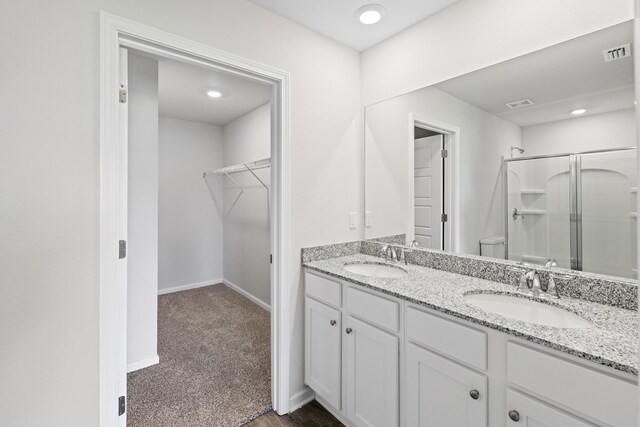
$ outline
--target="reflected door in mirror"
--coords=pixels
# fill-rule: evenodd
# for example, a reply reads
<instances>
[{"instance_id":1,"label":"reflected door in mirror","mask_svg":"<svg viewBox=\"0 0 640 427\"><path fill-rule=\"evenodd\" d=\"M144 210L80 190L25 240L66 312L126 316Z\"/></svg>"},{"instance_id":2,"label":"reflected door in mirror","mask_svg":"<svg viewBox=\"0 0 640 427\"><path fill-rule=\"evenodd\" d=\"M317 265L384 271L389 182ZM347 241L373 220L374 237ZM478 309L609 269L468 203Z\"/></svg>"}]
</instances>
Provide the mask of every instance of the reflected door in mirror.
<instances>
[{"instance_id":1,"label":"reflected door in mirror","mask_svg":"<svg viewBox=\"0 0 640 427\"><path fill-rule=\"evenodd\" d=\"M441 219L443 191L443 161L441 155L443 144L443 135L438 135L415 139L414 164L414 237L421 247L437 249L442 249L442 224Z\"/></svg>"}]
</instances>

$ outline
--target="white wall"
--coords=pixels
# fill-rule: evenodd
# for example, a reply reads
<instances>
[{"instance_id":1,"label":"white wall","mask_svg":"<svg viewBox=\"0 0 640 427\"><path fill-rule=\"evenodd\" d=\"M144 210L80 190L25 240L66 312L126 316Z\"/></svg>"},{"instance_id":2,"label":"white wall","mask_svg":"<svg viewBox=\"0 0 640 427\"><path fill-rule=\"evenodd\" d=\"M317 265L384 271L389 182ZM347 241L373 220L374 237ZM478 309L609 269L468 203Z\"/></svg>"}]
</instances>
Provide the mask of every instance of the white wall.
<instances>
[{"instance_id":1,"label":"white wall","mask_svg":"<svg viewBox=\"0 0 640 427\"><path fill-rule=\"evenodd\" d=\"M366 193L366 211L372 211L373 226L365 230L367 238L371 238L406 233L407 229L408 175L413 166L408 164L409 124L409 115L412 113L433 123L443 123L460 128L459 143L457 149L459 153L459 165L457 173L459 185L460 217L460 227L457 232L458 252L475 254L479 253L479 238L504 234L503 230L501 156L509 156L511 146L520 146L520 128L513 124L450 95L435 87L431 87L366 107L366 169L365 173ZM452 221L455 214L449 212Z\"/></svg>"},{"instance_id":2,"label":"white wall","mask_svg":"<svg viewBox=\"0 0 640 427\"><path fill-rule=\"evenodd\" d=\"M12 101L0 104L0 131L2 135L0 194L8 203L0 203L0 338L0 412L6 425L37 426L94 426L98 424L99 320L98 290L99 274L99 13L102 9L289 72L291 76L291 210L290 281L281 286L295 308L292 314L291 395L303 390L303 290L300 279L300 247L305 246L358 239L360 230L348 230L348 212L359 210L361 146L360 71L358 53L243 0L206 0L149 2L141 0L28 0L0 3L2 65L1 94Z\"/></svg>"},{"instance_id":3,"label":"white wall","mask_svg":"<svg viewBox=\"0 0 640 427\"><path fill-rule=\"evenodd\" d=\"M159 260L158 291L165 291L173 288L205 283L212 284L221 282L223 266L222 238L223 234L222 213L223 205L221 185L210 174L205 182L202 176L204 171L209 171L222 166L223 158L222 128L218 126L166 117L162 116L159 121L159 193L158 230L159 234L158 255Z\"/></svg>"},{"instance_id":4,"label":"white wall","mask_svg":"<svg viewBox=\"0 0 640 427\"><path fill-rule=\"evenodd\" d=\"M631 147L636 145L635 109L625 109L606 113L580 117L523 127L522 132L522 140L523 148L527 151L522 155L527 156L573 152L579 152L602 149Z\"/></svg>"},{"instance_id":5,"label":"white wall","mask_svg":"<svg viewBox=\"0 0 640 427\"><path fill-rule=\"evenodd\" d=\"M362 53L362 77L363 103L367 105L424 87L553 45L634 18L634 0L628 0L521 0L462 0L391 38Z\"/></svg>"},{"instance_id":6,"label":"white wall","mask_svg":"<svg viewBox=\"0 0 640 427\"><path fill-rule=\"evenodd\" d=\"M154 363L157 358L157 322L158 246L158 64L155 59L133 55L129 55L129 132L128 231L127 271L128 277L127 302L127 364L131 367Z\"/></svg>"},{"instance_id":7,"label":"white wall","mask_svg":"<svg viewBox=\"0 0 640 427\"><path fill-rule=\"evenodd\" d=\"M362 210L362 128L360 55L244 0L206 0L151 2L140 0L28 0L2 3L0 16L2 63L1 94L12 102L0 104L0 129L5 145L0 161L0 194L8 201L0 206L0 284L0 335L4 343L0 350L0 410L7 424L83 426L98 424L99 317L98 294L99 262L99 10L105 10L292 73L291 112L291 281L282 285L292 305L291 395L303 390L303 292L300 263L300 247L358 239L362 230L348 230L348 212ZM558 1L465 0L365 53L362 60L365 105L633 18L633 0L576 0ZM74 411L68 411L68 402L74 402Z\"/></svg>"},{"instance_id":8,"label":"white wall","mask_svg":"<svg viewBox=\"0 0 640 427\"><path fill-rule=\"evenodd\" d=\"M233 179L245 190L239 198L239 186L228 178L224 178L224 280L256 297L267 305L270 305L270 269L269 256L270 252L269 201L267 191L249 172L232 174ZM229 123L223 127L224 148L224 166L270 158L271 130L271 104L266 104ZM270 188L271 168L255 170L256 175Z\"/></svg>"}]
</instances>

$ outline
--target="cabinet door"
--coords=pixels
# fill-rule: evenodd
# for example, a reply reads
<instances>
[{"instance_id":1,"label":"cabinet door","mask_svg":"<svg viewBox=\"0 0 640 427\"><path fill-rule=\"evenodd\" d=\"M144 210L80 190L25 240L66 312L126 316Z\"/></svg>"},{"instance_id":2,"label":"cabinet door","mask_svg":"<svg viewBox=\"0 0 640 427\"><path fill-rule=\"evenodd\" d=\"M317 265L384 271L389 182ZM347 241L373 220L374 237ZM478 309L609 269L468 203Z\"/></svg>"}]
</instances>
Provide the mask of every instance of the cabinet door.
<instances>
[{"instance_id":1,"label":"cabinet door","mask_svg":"<svg viewBox=\"0 0 640 427\"><path fill-rule=\"evenodd\" d=\"M423 427L487 427L487 380L485 376L413 344L407 344L407 425Z\"/></svg>"},{"instance_id":2,"label":"cabinet door","mask_svg":"<svg viewBox=\"0 0 640 427\"><path fill-rule=\"evenodd\" d=\"M346 319L346 370L347 416L356 426L369 427L393 427L399 424L399 345L397 337L350 316Z\"/></svg>"},{"instance_id":3,"label":"cabinet door","mask_svg":"<svg viewBox=\"0 0 640 427\"><path fill-rule=\"evenodd\" d=\"M306 314L305 330L305 374L306 382L314 392L337 410L341 410L341 360L342 356L341 345L341 312L324 304L310 298L306 298L305 310Z\"/></svg>"},{"instance_id":4,"label":"cabinet door","mask_svg":"<svg viewBox=\"0 0 640 427\"><path fill-rule=\"evenodd\" d=\"M507 421L506 427L593 427L593 425L572 416L558 409L540 402L523 394L507 388L507 414L505 414Z\"/></svg>"}]
</instances>

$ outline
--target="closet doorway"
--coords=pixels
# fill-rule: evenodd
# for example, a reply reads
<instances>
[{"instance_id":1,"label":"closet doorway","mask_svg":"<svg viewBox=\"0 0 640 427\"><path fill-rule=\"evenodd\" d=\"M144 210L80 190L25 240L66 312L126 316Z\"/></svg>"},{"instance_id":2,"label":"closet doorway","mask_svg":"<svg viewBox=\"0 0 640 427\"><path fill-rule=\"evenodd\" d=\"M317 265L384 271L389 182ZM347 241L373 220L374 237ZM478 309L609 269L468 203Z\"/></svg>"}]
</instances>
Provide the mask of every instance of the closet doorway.
<instances>
[{"instance_id":1,"label":"closet doorway","mask_svg":"<svg viewBox=\"0 0 640 427\"><path fill-rule=\"evenodd\" d=\"M102 40L101 177L101 274L100 279L101 425L127 426L127 370L134 376L163 366L163 359L175 369L180 359L200 359L193 370L176 369L178 376L155 374L156 381L144 378L142 389L165 395L164 402L155 400L153 394L143 397L164 420L138 419L144 425L176 425L175 418L191 425L232 425L272 408L280 414L289 412L288 372L289 334L287 297L281 286L288 272L288 74L167 33L104 13L101 17ZM268 100L218 125L190 117L174 117L170 115L203 113L204 108L178 108L175 113L162 113L160 91L156 95L156 109L149 93L135 93L138 88L148 91L154 87L154 78L144 74L129 82L131 51L137 51L132 65L139 71L153 69L153 62L172 61L179 65L225 74L253 85L247 91L258 94L257 85L265 86ZM157 325L161 337L164 329L179 354L154 355L152 345L145 347L153 334L144 334L141 339L129 340L130 325L152 324L149 313L158 313L151 297L135 307L128 297L137 297L127 283L144 283L137 275L142 260L146 263L147 283L153 283L153 252L147 248L156 244L156 295L161 292ZM225 159L224 146L225 125L230 140L241 139L256 143L258 139L244 138L243 133L252 126L229 126L234 122L248 121L251 114L267 118L266 143L243 148L243 143L231 144ZM183 413L175 398L182 392L197 390L208 396ZM219 381L226 388L217 397L200 368L218 367ZM224 100L225 89L212 84L197 89L209 101ZM246 410L249 405L236 397L250 398L260 393L262 408ZM248 335L222 331L215 326L234 324L241 324ZM243 366L255 369L247 378L262 378L262 387L243 380ZM180 322L163 329L163 305L168 306L167 314ZM223 361L213 355L224 347L235 352ZM241 260L226 257L234 263L225 267L225 246L230 254L241 253ZM202 332L191 352L185 342L198 331ZM194 322L190 316L214 312L217 316ZM141 114L142 120L129 115L130 106ZM180 95L189 92L187 84L176 87ZM238 157L237 162L229 159L253 152L255 158ZM155 124L156 156L151 151ZM231 338L217 342L222 345L210 345L212 338ZM243 410L227 410L236 401ZM186 376L198 380L191 383L180 383ZM148 130L137 135L136 124ZM157 184L154 201L153 178L155 174ZM226 105L225 115L233 111L232 105ZM157 72L156 83L161 80L162 72ZM198 126L186 126L184 122L194 122ZM260 354L264 356L262 363L256 363ZM230 403L218 401L224 395ZM266 154L257 155L257 146ZM255 331L260 339L249 336ZM184 418L187 412L196 418ZM210 358L205 361L198 351Z\"/></svg>"},{"instance_id":2,"label":"closet doorway","mask_svg":"<svg viewBox=\"0 0 640 427\"><path fill-rule=\"evenodd\" d=\"M228 73L160 57L133 49L122 48L122 58L127 64L128 171L127 358L128 426L195 425L237 426L271 410L270 337L270 275L271 107L272 85Z\"/></svg>"}]
</instances>

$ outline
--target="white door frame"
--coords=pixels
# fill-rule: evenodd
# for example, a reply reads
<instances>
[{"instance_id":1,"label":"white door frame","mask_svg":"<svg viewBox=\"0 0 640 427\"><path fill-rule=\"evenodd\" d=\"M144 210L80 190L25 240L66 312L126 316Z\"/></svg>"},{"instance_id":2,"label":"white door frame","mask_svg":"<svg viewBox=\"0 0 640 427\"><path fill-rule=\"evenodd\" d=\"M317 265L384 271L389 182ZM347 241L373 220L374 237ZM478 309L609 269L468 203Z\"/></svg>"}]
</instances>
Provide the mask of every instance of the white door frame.
<instances>
[{"instance_id":1,"label":"white door frame","mask_svg":"<svg viewBox=\"0 0 640 427\"><path fill-rule=\"evenodd\" d=\"M409 190L407 220L408 227L407 232L407 243L413 240L415 223L414 216L414 164L415 146L414 127L430 130L444 135L444 144L448 154L445 160L444 187L443 192L445 199L444 209L448 216L448 227L443 227L444 245L444 251L456 252L460 246L458 229L460 224L459 203L459 180L458 176L459 166L459 149L460 131L459 127L410 113L408 120L408 172L408 182Z\"/></svg>"},{"instance_id":2,"label":"white door frame","mask_svg":"<svg viewBox=\"0 0 640 427\"><path fill-rule=\"evenodd\" d=\"M100 239L99 328L100 427L124 426L127 416L118 416L118 397L126 394L126 259L120 260L118 256L118 240L126 240L127 144L121 133L126 125L121 117L118 93L120 60L119 51L121 46L134 48L176 60L203 65L214 69L227 71L273 84L271 152L272 176L272 225L271 248L273 256L271 280L272 401L274 410L280 414L289 413L290 304L287 285L289 281L290 165L289 161L290 141L290 78L289 73L120 17L101 12L100 121Z\"/></svg>"}]
</instances>

